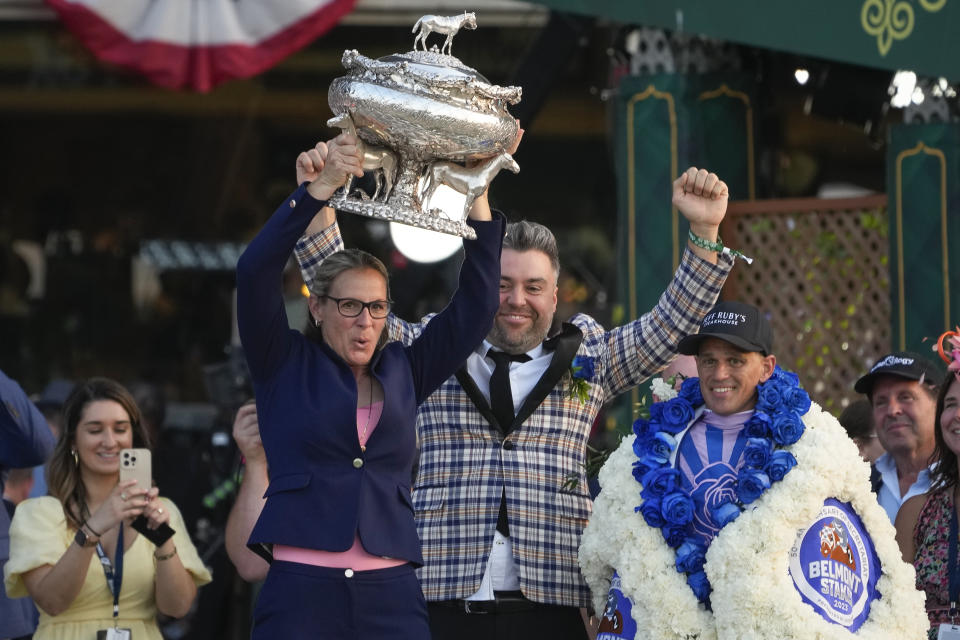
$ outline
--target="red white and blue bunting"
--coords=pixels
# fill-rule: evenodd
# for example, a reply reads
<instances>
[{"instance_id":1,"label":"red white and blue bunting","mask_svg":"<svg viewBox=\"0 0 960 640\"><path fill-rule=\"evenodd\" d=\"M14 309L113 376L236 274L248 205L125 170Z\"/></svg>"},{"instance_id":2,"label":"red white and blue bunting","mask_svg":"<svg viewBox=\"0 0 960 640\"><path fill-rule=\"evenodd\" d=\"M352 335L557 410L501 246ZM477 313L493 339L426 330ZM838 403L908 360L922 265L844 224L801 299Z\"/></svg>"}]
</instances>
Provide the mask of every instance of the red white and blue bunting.
<instances>
[{"instance_id":1,"label":"red white and blue bunting","mask_svg":"<svg viewBox=\"0 0 960 640\"><path fill-rule=\"evenodd\" d=\"M133 69L143 74L153 83L166 88L189 89L204 92L227 80L252 76L269 68L327 31L352 10L355 0L45 0L72 33L101 60Z\"/></svg>"}]
</instances>

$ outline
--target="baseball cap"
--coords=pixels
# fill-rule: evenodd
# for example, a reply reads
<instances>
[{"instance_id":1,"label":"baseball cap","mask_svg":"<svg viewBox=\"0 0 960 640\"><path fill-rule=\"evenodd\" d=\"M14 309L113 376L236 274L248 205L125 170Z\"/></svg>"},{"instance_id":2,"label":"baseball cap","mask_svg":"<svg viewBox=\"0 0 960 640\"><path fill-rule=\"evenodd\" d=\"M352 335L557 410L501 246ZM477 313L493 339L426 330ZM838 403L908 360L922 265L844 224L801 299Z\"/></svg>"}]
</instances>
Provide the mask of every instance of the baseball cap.
<instances>
[{"instance_id":1,"label":"baseball cap","mask_svg":"<svg viewBox=\"0 0 960 640\"><path fill-rule=\"evenodd\" d=\"M943 377L941 372L932 362L913 352L899 351L884 356L873 365L869 372L857 380L854 386L855 391L869 396L877 379L882 376L893 376L916 381L922 380L938 386L942 381Z\"/></svg>"},{"instance_id":2,"label":"baseball cap","mask_svg":"<svg viewBox=\"0 0 960 640\"><path fill-rule=\"evenodd\" d=\"M698 333L686 336L678 344L678 352L685 355L697 355L700 342L707 338L716 338L728 342L745 351L759 352L765 356L772 352L773 335L772 328L764 313L752 305L734 301L723 301L718 303L707 313L702 322Z\"/></svg>"}]
</instances>

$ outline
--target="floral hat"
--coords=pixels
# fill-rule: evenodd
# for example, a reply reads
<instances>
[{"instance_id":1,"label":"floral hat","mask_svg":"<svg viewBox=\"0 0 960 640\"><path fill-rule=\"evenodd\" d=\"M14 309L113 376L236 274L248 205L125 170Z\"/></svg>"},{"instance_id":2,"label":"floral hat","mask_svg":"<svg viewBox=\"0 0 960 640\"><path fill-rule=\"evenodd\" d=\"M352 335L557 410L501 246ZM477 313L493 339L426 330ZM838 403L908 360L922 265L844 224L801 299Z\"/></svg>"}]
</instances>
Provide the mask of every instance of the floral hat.
<instances>
[{"instance_id":1,"label":"floral hat","mask_svg":"<svg viewBox=\"0 0 960 640\"><path fill-rule=\"evenodd\" d=\"M954 331L947 331L939 337L934 349L947 364L947 370L953 372L957 379L960 379L960 327L956 327ZM943 346L945 338L949 344L949 349L945 352Z\"/></svg>"}]
</instances>

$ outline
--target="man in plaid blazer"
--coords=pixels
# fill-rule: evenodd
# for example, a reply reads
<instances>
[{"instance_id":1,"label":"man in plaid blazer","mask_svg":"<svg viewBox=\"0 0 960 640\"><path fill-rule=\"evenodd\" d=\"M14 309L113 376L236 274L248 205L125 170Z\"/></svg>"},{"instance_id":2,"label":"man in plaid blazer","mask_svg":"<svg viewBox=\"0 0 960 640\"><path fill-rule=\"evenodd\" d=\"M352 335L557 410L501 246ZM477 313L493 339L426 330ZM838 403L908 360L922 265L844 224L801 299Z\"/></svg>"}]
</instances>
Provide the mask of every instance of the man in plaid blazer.
<instances>
[{"instance_id":1,"label":"man in plaid blazer","mask_svg":"<svg viewBox=\"0 0 960 640\"><path fill-rule=\"evenodd\" d=\"M547 339L556 307L559 263L554 235L543 225L521 222L508 225L501 260L501 304L492 331L459 371L419 408L417 423L421 460L413 492L413 501L425 564L418 574L429 606L433 638L587 638L580 610L590 605L589 591L578 569L577 554L581 533L592 511L584 474L586 442L601 406L665 367L674 356L679 339L696 332L702 317L714 305L733 260L689 243L673 279L653 310L633 322L607 331L588 315L576 314L557 335ZM692 168L674 182L673 200L696 235L715 243L727 202L727 186L714 174ZM332 210L320 213L297 245L296 254L309 289L314 267L343 246ZM508 364L514 417L498 418L490 400L496 350L518 355L526 361ZM415 325L391 316L386 325L390 340L412 341L430 317ZM569 476L579 477L578 489L564 488ZM488 206L485 193L473 206ZM588 391L582 398L576 391L586 383ZM309 180L309 171L297 175Z\"/></svg>"}]
</instances>

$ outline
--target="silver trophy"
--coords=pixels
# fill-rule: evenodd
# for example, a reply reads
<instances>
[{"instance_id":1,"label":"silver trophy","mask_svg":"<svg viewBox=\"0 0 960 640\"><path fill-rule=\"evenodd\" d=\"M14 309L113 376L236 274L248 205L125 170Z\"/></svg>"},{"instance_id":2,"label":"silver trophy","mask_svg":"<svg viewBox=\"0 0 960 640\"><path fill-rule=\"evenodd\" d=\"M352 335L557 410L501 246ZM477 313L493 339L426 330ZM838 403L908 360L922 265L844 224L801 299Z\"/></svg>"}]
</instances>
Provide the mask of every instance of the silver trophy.
<instances>
[{"instance_id":1,"label":"silver trophy","mask_svg":"<svg viewBox=\"0 0 960 640\"><path fill-rule=\"evenodd\" d=\"M327 124L355 134L364 146L363 170L375 172L376 188L372 197L352 186L352 179L329 202L335 209L473 239L476 233L464 221L472 204L502 168L518 173L519 167L506 150L518 135L518 124L507 111L507 105L520 102L521 88L495 86L451 54L453 36L462 28L476 29L475 14L467 13L446 17L428 15L420 18L415 25L414 51L373 60L353 50L345 51L341 60L348 73L332 82L327 99L334 116ZM441 183L466 196L462 214L452 215L430 205L431 198ZM432 32L447 36L442 47L427 49L426 39Z\"/></svg>"}]
</instances>

